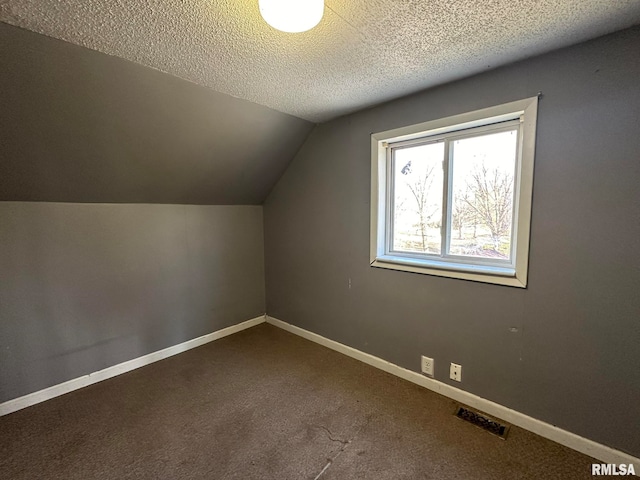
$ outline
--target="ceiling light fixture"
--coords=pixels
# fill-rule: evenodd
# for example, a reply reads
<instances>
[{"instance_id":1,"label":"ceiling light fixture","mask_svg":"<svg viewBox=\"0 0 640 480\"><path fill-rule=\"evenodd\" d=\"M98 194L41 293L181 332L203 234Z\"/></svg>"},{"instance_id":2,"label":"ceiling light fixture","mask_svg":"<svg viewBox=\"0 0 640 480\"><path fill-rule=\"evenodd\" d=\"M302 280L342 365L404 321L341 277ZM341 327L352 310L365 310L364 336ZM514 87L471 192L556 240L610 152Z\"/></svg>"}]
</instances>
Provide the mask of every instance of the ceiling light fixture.
<instances>
[{"instance_id":1,"label":"ceiling light fixture","mask_svg":"<svg viewBox=\"0 0 640 480\"><path fill-rule=\"evenodd\" d=\"M297 33L309 30L317 25L322 18L324 11L324 0L259 0L259 7L261 15L268 24L279 30L290 33Z\"/></svg>"}]
</instances>

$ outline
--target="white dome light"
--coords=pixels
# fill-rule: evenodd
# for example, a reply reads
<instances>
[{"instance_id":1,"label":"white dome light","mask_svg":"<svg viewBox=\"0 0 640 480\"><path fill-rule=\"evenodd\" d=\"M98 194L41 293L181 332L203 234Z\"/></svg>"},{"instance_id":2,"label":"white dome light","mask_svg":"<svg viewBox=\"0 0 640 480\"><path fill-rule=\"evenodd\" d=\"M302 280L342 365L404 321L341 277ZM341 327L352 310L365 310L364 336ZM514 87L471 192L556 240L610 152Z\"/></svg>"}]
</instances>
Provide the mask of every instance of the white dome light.
<instances>
[{"instance_id":1,"label":"white dome light","mask_svg":"<svg viewBox=\"0 0 640 480\"><path fill-rule=\"evenodd\" d=\"M268 24L279 30L290 33L297 33L309 30L317 25L322 18L324 11L324 0L259 0L259 7L261 15Z\"/></svg>"}]
</instances>

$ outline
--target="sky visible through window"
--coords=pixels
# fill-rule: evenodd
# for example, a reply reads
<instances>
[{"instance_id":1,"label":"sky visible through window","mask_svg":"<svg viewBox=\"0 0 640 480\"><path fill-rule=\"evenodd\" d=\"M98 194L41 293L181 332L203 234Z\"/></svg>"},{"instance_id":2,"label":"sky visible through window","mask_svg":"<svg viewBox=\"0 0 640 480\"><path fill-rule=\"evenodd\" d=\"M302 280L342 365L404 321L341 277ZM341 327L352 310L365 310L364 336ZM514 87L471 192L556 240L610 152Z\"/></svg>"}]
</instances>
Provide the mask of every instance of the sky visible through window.
<instances>
[{"instance_id":1,"label":"sky visible through window","mask_svg":"<svg viewBox=\"0 0 640 480\"><path fill-rule=\"evenodd\" d=\"M440 254L441 248L441 234L440 227L442 216L443 186L443 174L442 163L444 156L445 146L444 141L430 144L398 149L395 152L394 179L394 224L393 249L399 251Z\"/></svg>"},{"instance_id":2,"label":"sky visible through window","mask_svg":"<svg viewBox=\"0 0 640 480\"><path fill-rule=\"evenodd\" d=\"M513 217L514 175L516 162L517 128L509 130L453 140L448 144L452 154L451 175L450 235L446 254L472 257L510 260ZM394 164L393 226L392 249L396 251L440 255L442 247L443 192L444 184L442 164L445 152L445 142L440 142L396 149Z\"/></svg>"}]
</instances>

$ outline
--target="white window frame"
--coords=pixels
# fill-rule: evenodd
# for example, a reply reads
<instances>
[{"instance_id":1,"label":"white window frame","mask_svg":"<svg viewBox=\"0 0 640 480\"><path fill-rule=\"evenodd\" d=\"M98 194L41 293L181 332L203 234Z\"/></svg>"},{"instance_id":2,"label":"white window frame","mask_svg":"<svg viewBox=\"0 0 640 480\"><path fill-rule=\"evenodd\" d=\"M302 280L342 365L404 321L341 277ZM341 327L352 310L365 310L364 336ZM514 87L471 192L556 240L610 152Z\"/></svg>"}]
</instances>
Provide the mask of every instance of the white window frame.
<instances>
[{"instance_id":1,"label":"white window frame","mask_svg":"<svg viewBox=\"0 0 640 480\"><path fill-rule=\"evenodd\" d=\"M377 133L371 134L371 229L370 266L524 288L527 282L536 131L538 96L418 124ZM486 261L476 257L440 257L402 252L393 252L389 247L392 227L390 219L391 197L391 158L389 144L407 144L433 141L440 138L464 136L466 130L474 128L477 132L482 130L477 127L492 129L515 121L520 123L514 183L514 202L511 262ZM448 220L443 227L443 237L451 234L450 211L445 214ZM452 181L445 167L445 186Z\"/></svg>"}]
</instances>

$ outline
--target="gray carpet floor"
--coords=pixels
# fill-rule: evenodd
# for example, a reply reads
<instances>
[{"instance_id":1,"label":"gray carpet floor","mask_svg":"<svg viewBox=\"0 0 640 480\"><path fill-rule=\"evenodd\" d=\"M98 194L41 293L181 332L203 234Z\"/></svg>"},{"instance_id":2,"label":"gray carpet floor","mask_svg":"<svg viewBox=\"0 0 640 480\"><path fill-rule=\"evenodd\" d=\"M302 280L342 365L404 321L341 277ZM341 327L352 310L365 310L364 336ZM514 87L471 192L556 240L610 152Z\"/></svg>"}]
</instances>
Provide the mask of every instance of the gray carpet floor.
<instances>
[{"instance_id":1,"label":"gray carpet floor","mask_svg":"<svg viewBox=\"0 0 640 480\"><path fill-rule=\"evenodd\" d=\"M454 417L455 403L449 399L266 324L261 325L145 367L0 418L0 479L239 479L243 480L330 479L591 479L590 464L596 460L513 426L506 441Z\"/></svg>"}]
</instances>

